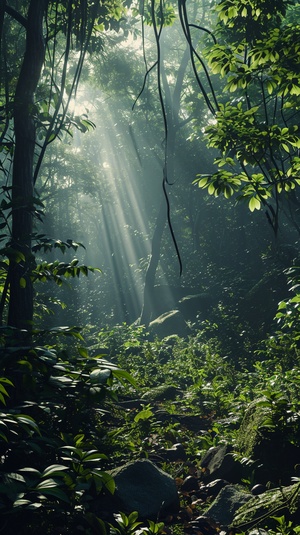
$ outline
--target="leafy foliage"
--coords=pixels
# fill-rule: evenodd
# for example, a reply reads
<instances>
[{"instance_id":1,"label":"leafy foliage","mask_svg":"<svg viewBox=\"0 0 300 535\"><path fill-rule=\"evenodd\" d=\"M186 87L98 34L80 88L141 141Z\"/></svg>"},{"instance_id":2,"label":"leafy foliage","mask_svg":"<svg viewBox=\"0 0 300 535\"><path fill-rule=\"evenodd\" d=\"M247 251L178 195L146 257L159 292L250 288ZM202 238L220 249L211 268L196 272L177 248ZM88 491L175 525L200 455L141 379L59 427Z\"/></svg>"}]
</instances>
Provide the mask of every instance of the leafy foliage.
<instances>
[{"instance_id":1,"label":"leafy foliage","mask_svg":"<svg viewBox=\"0 0 300 535\"><path fill-rule=\"evenodd\" d=\"M214 160L219 170L208 176L198 175L196 182L202 188L207 188L208 193L215 195L223 194L227 199L236 194L238 200L246 201L251 211L264 208L275 233L278 231L279 208L285 205L291 196L295 197L295 192L299 183L298 150L300 146L298 127L298 97L300 93L299 71L296 59L299 45L299 27L283 18L290 6L291 2L253 2L233 1L219 2L216 8L219 22L216 31L220 41L207 49L206 57L212 73L225 79L224 91L235 95L224 103L224 96L219 97L218 107L211 125L206 128L206 137L209 146L218 149L223 156Z\"/></svg>"},{"instance_id":2,"label":"leafy foliage","mask_svg":"<svg viewBox=\"0 0 300 535\"><path fill-rule=\"evenodd\" d=\"M113 478L105 471L106 455L100 451L101 419L105 411L105 400L117 398L115 384L119 382L134 382L128 373L98 356L90 357L85 348L78 346L78 356L68 357L64 351L60 355L52 346L42 347L33 344L26 347L12 345L13 330L2 330L2 338L6 342L1 351L1 367L3 375L0 382L1 401L7 405L1 412L0 427L1 469L0 498L1 516L9 520L9 533L23 520L28 528L26 532L38 533L43 525L48 531L60 515L59 523L72 512L73 520L64 520L68 524L76 526L77 510L87 511L90 500L105 490L110 493L114 492ZM58 329L50 334L70 335L80 339L76 329ZM35 338L47 334L35 331Z\"/></svg>"}]
</instances>

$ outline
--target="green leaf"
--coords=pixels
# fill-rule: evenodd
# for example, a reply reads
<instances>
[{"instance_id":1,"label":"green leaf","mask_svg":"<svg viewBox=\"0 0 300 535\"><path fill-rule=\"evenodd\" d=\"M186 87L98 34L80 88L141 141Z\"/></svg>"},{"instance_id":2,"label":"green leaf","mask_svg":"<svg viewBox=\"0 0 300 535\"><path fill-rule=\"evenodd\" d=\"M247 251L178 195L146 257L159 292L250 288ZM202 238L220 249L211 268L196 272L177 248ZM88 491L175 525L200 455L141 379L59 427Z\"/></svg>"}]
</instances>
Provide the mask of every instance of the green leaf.
<instances>
[{"instance_id":1,"label":"green leaf","mask_svg":"<svg viewBox=\"0 0 300 535\"><path fill-rule=\"evenodd\" d=\"M208 192L211 196L212 195L215 193L216 189L214 185L215 184L210 184L208 187Z\"/></svg>"},{"instance_id":2,"label":"green leaf","mask_svg":"<svg viewBox=\"0 0 300 535\"><path fill-rule=\"evenodd\" d=\"M251 199L249 201L249 208L252 213L255 209L259 210L261 207L261 202L255 197L251 197Z\"/></svg>"},{"instance_id":3,"label":"green leaf","mask_svg":"<svg viewBox=\"0 0 300 535\"><path fill-rule=\"evenodd\" d=\"M91 461L107 459L107 456L95 450L92 450L85 453L82 459L83 462L91 462Z\"/></svg>"},{"instance_id":4,"label":"green leaf","mask_svg":"<svg viewBox=\"0 0 300 535\"><path fill-rule=\"evenodd\" d=\"M57 488L58 486L58 484L54 479L50 478L40 482L36 487L36 490L42 491L48 489Z\"/></svg>"},{"instance_id":5,"label":"green leaf","mask_svg":"<svg viewBox=\"0 0 300 535\"><path fill-rule=\"evenodd\" d=\"M132 386L137 387L137 383L130 373L124 370L120 369L116 369L112 371L114 377L118 379L121 383L129 382Z\"/></svg>"},{"instance_id":6,"label":"green leaf","mask_svg":"<svg viewBox=\"0 0 300 535\"><path fill-rule=\"evenodd\" d=\"M87 349L83 347L81 347L77 348L77 349L79 353L83 358L87 358L89 357Z\"/></svg>"},{"instance_id":7,"label":"green leaf","mask_svg":"<svg viewBox=\"0 0 300 535\"><path fill-rule=\"evenodd\" d=\"M34 503L29 500L23 499L17 499L13 504L13 508L23 507L28 510L34 510L38 509L42 507L42 504L40 503Z\"/></svg>"},{"instance_id":8,"label":"green leaf","mask_svg":"<svg viewBox=\"0 0 300 535\"><path fill-rule=\"evenodd\" d=\"M153 416L153 413L151 409L150 408L146 408L137 413L133 420L136 422L136 423L141 420L147 420Z\"/></svg>"},{"instance_id":9,"label":"green leaf","mask_svg":"<svg viewBox=\"0 0 300 535\"><path fill-rule=\"evenodd\" d=\"M52 496L58 498L58 499L67 503L70 503L70 501L68 497L64 491L56 487L51 487L53 488L44 488L38 489L40 493L41 493L46 496Z\"/></svg>"},{"instance_id":10,"label":"green leaf","mask_svg":"<svg viewBox=\"0 0 300 535\"><path fill-rule=\"evenodd\" d=\"M17 422L24 425L27 430L27 428L31 428L34 430L39 434L40 434L39 428L37 424L33 418L27 415L20 414L16 415Z\"/></svg>"},{"instance_id":11,"label":"green leaf","mask_svg":"<svg viewBox=\"0 0 300 535\"><path fill-rule=\"evenodd\" d=\"M58 464L54 464L49 466L42 472L41 477L47 477L51 475L51 476L64 475L64 471L69 469L69 467L62 465Z\"/></svg>"},{"instance_id":12,"label":"green leaf","mask_svg":"<svg viewBox=\"0 0 300 535\"><path fill-rule=\"evenodd\" d=\"M206 186L209 179L209 176L206 176L202 178L198 180L197 179L198 185L199 188L204 188Z\"/></svg>"},{"instance_id":13,"label":"green leaf","mask_svg":"<svg viewBox=\"0 0 300 535\"><path fill-rule=\"evenodd\" d=\"M11 381L5 377L0 377L0 383L4 383L10 385L10 386L14 386L12 382L13 381Z\"/></svg>"},{"instance_id":14,"label":"green leaf","mask_svg":"<svg viewBox=\"0 0 300 535\"><path fill-rule=\"evenodd\" d=\"M278 306L278 310L286 309L287 305L288 304L284 301L280 301L282 302L279 302Z\"/></svg>"},{"instance_id":15,"label":"green leaf","mask_svg":"<svg viewBox=\"0 0 300 535\"><path fill-rule=\"evenodd\" d=\"M107 380L111 377L112 373L110 369L96 369L92 371L90 375L90 379L93 384L97 383L98 384L103 384L107 383Z\"/></svg>"}]
</instances>

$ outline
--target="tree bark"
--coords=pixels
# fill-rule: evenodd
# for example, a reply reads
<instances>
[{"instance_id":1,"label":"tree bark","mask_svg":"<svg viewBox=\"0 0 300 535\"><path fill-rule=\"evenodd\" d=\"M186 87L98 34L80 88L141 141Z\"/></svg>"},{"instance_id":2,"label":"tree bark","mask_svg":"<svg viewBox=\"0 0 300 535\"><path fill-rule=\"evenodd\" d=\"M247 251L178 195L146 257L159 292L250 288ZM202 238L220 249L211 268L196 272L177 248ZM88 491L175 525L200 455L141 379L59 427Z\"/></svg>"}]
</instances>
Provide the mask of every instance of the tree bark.
<instances>
[{"instance_id":1,"label":"tree bark","mask_svg":"<svg viewBox=\"0 0 300 535\"><path fill-rule=\"evenodd\" d=\"M45 50L43 36L43 22L48 0L31 0L29 6L26 27L26 44L24 57L17 84L14 101L14 114L15 148L13 163L12 192L12 232L11 247L13 251L11 255L8 275L10 287L10 295L8 317L8 325L22 329L31 329L33 316L33 287L31 279L31 273L34 260L31 250L32 238L32 228L34 208L33 203L34 198L33 177L34 154L36 131L34 116L34 96L40 77L45 55Z\"/></svg>"},{"instance_id":2,"label":"tree bark","mask_svg":"<svg viewBox=\"0 0 300 535\"><path fill-rule=\"evenodd\" d=\"M153 305L153 290L155 282L155 278L157 267L159 262L162 238L167 222L167 210L165 197L161 202L157 217L151 245L151 254L145 277L143 301L143 306L139 322L140 324L148 326L151 320Z\"/></svg>"},{"instance_id":3,"label":"tree bark","mask_svg":"<svg viewBox=\"0 0 300 535\"><path fill-rule=\"evenodd\" d=\"M181 95L184 77L188 63L189 51L187 46L182 57L173 94L171 94L166 75L162 64L162 79L165 96L165 105L168 128L168 133L166 151L168 178L168 183L172 184L174 179L175 169L175 150L176 138L180 125L179 116ZM153 304L152 299L156 273L160 257L161 244L164 231L168 222L166 197L163 197L160 206L156 222L151 245L151 253L145 277L144 293L143 298L143 305L139 323L148 326L151 319Z\"/></svg>"}]
</instances>

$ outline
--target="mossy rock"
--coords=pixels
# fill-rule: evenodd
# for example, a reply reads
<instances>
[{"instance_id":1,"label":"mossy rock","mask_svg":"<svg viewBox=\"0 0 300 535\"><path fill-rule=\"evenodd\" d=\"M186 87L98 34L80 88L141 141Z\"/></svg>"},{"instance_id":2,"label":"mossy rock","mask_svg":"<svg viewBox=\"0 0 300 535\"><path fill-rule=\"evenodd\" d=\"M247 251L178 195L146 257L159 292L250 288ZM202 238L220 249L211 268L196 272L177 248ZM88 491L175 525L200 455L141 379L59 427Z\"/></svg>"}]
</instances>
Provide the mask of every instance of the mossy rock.
<instances>
[{"instance_id":1,"label":"mossy rock","mask_svg":"<svg viewBox=\"0 0 300 535\"><path fill-rule=\"evenodd\" d=\"M181 391L176 387L172 385L164 384L163 385L157 386L146 392L142 395L141 399L149 402L169 400L175 400L181 393Z\"/></svg>"},{"instance_id":2,"label":"mossy rock","mask_svg":"<svg viewBox=\"0 0 300 535\"><path fill-rule=\"evenodd\" d=\"M290 484L291 478L295 473L294 466L299 463L300 448L296 446L290 441L290 437L287 431L287 425L283 425L281 429L276 423L276 416L264 397L257 399L250 404L246 412L242 423L239 429L237 439L237 449L244 457L255 461L254 470L256 480L263 484L271 481L276 484L280 482L284 485ZM283 410L283 419L287 417Z\"/></svg>"},{"instance_id":3,"label":"mossy rock","mask_svg":"<svg viewBox=\"0 0 300 535\"><path fill-rule=\"evenodd\" d=\"M300 502L300 484L296 483L287 487L282 487L270 490L260 495L255 496L244 505L239 508L234 517L231 527L239 531L245 531L254 526L259 525L260 522L266 522L267 518L275 516L278 517L284 515L296 518L299 516Z\"/></svg>"},{"instance_id":4,"label":"mossy rock","mask_svg":"<svg viewBox=\"0 0 300 535\"><path fill-rule=\"evenodd\" d=\"M265 399L263 398L258 398L250 404L246 411L242 422L238 432L237 443L238 450L246 457L251 458L255 457L255 451L263 439L263 433L261 432L261 428L268 415L270 414L270 409L267 407L262 407L258 404Z\"/></svg>"}]
</instances>

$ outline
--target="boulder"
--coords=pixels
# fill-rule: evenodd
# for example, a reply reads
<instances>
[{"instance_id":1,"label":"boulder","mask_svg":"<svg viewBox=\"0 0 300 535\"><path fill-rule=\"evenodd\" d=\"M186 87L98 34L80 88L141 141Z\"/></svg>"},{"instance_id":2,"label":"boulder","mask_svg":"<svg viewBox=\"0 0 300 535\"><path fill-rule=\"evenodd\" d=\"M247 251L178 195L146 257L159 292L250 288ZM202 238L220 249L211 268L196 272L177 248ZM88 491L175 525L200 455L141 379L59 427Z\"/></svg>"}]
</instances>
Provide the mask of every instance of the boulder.
<instances>
[{"instance_id":1,"label":"boulder","mask_svg":"<svg viewBox=\"0 0 300 535\"><path fill-rule=\"evenodd\" d=\"M176 443L170 448L166 448L159 451L159 455L167 462L176 462L186 460L187 456L184 446L180 443Z\"/></svg>"},{"instance_id":2,"label":"boulder","mask_svg":"<svg viewBox=\"0 0 300 535\"><path fill-rule=\"evenodd\" d=\"M185 320L195 321L200 314L202 320L208 317L208 312L211 308L213 303L213 299L209 294L205 293L201 293L197 294L187 295L179 300L178 307L179 311L182 313Z\"/></svg>"},{"instance_id":3,"label":"boulder","mask_svg":"<svg viewBox=\"0 0 300 535\"><path fill-rule=\"evenodd\" d=\"M262 494L256 496L252 496L251 500L248 500L246 505L242 505L236 512L232 521L231 526L238 531L245 531L258 524L259 518L263 522L266 518L275 516L278 517L285 515L287 519L290 519L299 523L299 510L300 506L299 483L297 483L286 487L282 487L266 491Z\"/></svg>"},{"instance_id":4,"label":"boulder","mask_svg":"<svg viewBox=\"0 0 300 535\"><path fill-rule=\"evenodd\" d=\"M205 487L207 495L207 496L211 496L215 498L224 487L229 484L229 482L223 479L216 479L207 484Z\"/></svg>"},{"instance_id":5,"label":"boulder","mask_svg":"<svg viewBox=\"0 0 300 535\"><path fill-rule=\"evenodd\" d=\"M231 525L234 519L236 513L242 506L250 501L254 497L250 494L245 492L237 485L227 485L220 491L213 503L205 513L208 518L211 518L215 521L219 523L226 528Z\"/></svg>"},{"instance_id":6,"label":"boulder","mask_svg":"<svg viewBox=\"0 0 300 535\"><path fill-rule=\"evenodd\" d=\"M115 504L115 511L121 511L127 514L137 510L140 519L152 519L156 520L161 514L169 511L176 512L179 507L179 501L176 484L172 477L159 468L149 460L139 460L128 463L110 472L115 481L116 487L115 494L111 497L111 501Z\"/></svg>"},{"instance_id":7,"label":"boulder","mask_svg":"<svg viewBox=\"0 0 300 535\"><path fill-rule=\"evenodd\" d=\"M240 481L243 474L243 466L234 458L231 445L223 444L218 446L210 448L202 459L201 464L203 475L203 482L210 481L217 479L225 479L231 483L236 483Z\"/></svg>"},{"instance_id":8,"label":"boulder","mask_svg":"<svg viewBox=\"0 0 300 535\"><path fill-rule=\"evenodd\" d=\"M149 331L151 335L159 337L161 339L171 335L177 335L181 337L186 337L190 334L191 330L187 324L182 314L179 310L172 310L161 315L154 320L149 324Z\"/></svg>"},{"instance_id":9,"label":"boulder","mask_svg":"<svg viewBox=\"0 0 300 535\"><path fill-rule=\"evenodd\" d=\"M289 436L293 436L293 424L288 407L287 403L277 408L270 403L263 397L255 399L249 406L237 434L237 446L239 451L244 457L256 461L253 467L256 480L264 484L271 481L277 484L280 482L284 484L288 484L292 476L296 474L294 466L299 463L300 453L300 448L289 441Z\"/></svg>"}]
</instances>

